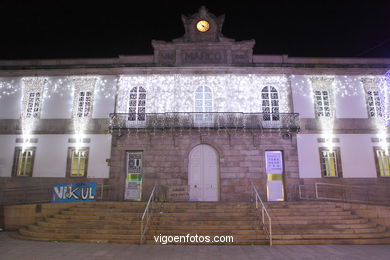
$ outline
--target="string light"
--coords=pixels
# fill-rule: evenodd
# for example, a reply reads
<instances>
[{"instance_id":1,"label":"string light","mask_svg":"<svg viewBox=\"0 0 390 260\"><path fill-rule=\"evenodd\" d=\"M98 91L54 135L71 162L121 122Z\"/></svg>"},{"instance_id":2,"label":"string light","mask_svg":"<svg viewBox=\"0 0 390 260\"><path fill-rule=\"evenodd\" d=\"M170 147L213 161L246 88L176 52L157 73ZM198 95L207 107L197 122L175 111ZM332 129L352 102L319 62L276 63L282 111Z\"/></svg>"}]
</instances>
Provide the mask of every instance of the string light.
<instances>
[{"instance_id":1,"label":"string light","mask_svg":"<svg viewBox=\"0 0 390 260\"><path fill-rule=\"evenodd\" d=\"M266 86L273 86L278 90L279 98L279 108L281 113L286 113L290 112L288 99L289 87L288 77L284 75L275 75L267 76L251 74L239 75L228 74L220 75L191 75L171 74L169 75L122 75L119 79L119 84L117 110L120 113L128 113L129 95L131 89L138 86L142 86L147 92L147 113L177 112L193 112L195 91L200 86L207 86L212 90L213 98L213 112L261 112L261 89Z\"/></svg>"}]
</instances>

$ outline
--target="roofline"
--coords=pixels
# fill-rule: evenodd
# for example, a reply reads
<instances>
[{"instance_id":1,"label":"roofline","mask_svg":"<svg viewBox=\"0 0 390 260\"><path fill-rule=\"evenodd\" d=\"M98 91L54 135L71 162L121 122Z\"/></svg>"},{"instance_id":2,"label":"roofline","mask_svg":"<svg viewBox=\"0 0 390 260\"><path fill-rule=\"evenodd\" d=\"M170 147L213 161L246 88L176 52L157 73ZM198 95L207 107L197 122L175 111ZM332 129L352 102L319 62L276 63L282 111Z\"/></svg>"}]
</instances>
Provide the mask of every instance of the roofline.
<instances>
[{"instance_id":1,"label":"roofline","mask_svg":"<svg viewBox=\"0 0 390 260\"><path fill-rule=\"evenodd\" d=\"M287 55L253 55L252 63L246 64L211 64L184 66L171 66L174 67L294 67L347 68L390 68L390 58L360 58L348 57L344 58L340 57L290 57ZM133 67L165 67L154 63L154 55L119 55L119 58L93 58L61 59L41 59L19 60L0 60L0 70L18 70L41 69L60 69L83 68L100 68Z\"/></svg>"}]
</instances>

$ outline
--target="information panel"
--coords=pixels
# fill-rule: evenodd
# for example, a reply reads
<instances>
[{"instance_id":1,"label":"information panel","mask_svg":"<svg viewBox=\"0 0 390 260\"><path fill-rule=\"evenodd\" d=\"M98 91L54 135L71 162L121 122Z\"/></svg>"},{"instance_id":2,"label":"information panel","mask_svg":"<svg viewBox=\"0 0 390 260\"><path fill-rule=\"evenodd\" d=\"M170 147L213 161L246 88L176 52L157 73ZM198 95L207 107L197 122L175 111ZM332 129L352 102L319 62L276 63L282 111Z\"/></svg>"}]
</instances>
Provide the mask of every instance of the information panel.
<instances>
[{"instance_id":1,"label":"information panel","mask_svg":"<svg viewBox=\"0 0 390 260\"><path fill-rule=\"evenodd\" d=\"M282 174L283 172L283 163L282 152L280 151L265 151L266 169L266 173L269 174Z\"/></svg>"},{"instance_id":2,"label":"information panel","mask_svg":"<svg viewBox=\"0 0 390 260\"><path fill-rule=\"evenodd\" d=\"M125 188L126 186L124 197L125 200L140 200L141 198L142 182L142 152L128 152L127 155L127 169L125 181Z\"/></svg>"}]
</instances>

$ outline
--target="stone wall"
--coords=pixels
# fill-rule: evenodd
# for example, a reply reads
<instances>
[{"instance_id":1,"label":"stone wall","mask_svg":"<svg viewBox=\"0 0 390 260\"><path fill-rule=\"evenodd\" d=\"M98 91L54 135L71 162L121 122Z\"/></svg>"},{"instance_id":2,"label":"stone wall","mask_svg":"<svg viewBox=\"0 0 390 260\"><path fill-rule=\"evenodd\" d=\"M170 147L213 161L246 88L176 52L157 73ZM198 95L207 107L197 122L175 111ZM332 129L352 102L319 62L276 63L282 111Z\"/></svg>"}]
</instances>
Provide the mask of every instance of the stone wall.
<instances>
[{"instance_id":1,"label":"stone wall","mask_svg":"<svg viewBox=\"0 0 390 260\"><path fill-rule=\"evenodd\" d=\"M249 201L252 195L251 180L255 183L264 199L266 198L266 181L264 151L269 150L283 150L285 172L284 177L286 200L298 200L298 182L299 178L296 134L292 135L290 139L283 139L280 132L260 133L255 133L247 131L233 131L229 132L212 130L193 131L184 131L178 132L160 131L124 132L113 132L110 177L109 183L117 188L110 196L116 200L123 200L126 166L126 151L143 151L143 177L142 200L147 200L149 196L154 183L166 186L172 193L179 187L182 192L188 184L188 173L189 153L196 145L207 144L215 148L219 156L219 169L220 201ZM170 195L170 200L182 200L188 198L181 194L179 199L175 199Z\"/></svg>"},{"instance_id":2,"label":"stone wall","mask_svg":"<svg viewBox=\"0 0 390 260\"><path fill-rule=\"evenodd\" d=\"M75 183L86 182L97 182L97 200L109 200L108 191L111 187L107 185L107 179L97 178L55 178L33 177L2 177L0 180L0 205L24 204L29 203L46 202L50 202L53 188L55 184ZM101 188L104 184L103 199L101 196Z\"/></svg>"},{"instance_id":3,"label":"stone wall","mask_svg":"<svg viewBox=\"0 0 390 260\"><path fill-rule=\"evenodd\" d=\"M390 182L390 178L384 177L379 177L377 178L308 178L300 179L301 193L302 199L316 199L316 182L317 184L317 190L318 196L322 199L326 199L336 201L346 201L379 204L390 205L390 192L389 188Z\"/></svg>"}]
</instances>

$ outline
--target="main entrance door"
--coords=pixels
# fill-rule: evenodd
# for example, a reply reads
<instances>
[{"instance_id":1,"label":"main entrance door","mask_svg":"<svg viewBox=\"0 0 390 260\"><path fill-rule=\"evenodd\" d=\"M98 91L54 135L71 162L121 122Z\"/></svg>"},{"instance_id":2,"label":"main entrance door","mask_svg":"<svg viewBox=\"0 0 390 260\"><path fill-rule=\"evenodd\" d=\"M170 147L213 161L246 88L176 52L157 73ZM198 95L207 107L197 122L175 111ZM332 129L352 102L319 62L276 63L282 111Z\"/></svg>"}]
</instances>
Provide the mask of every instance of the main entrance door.
<instances>
[{"instance_id":1,"label":"main entrance door","mask_svg":"<svg viewBox=\"0 0 390 260\"><path fill-rule=\"evenodd\" d=\"M189 166L188 170L189 174L189 191L190 201L219 201L219 157L215 149L208 145L202 144L194 147L190 153L189 158Z\"/></svg>"}]
</instances>

